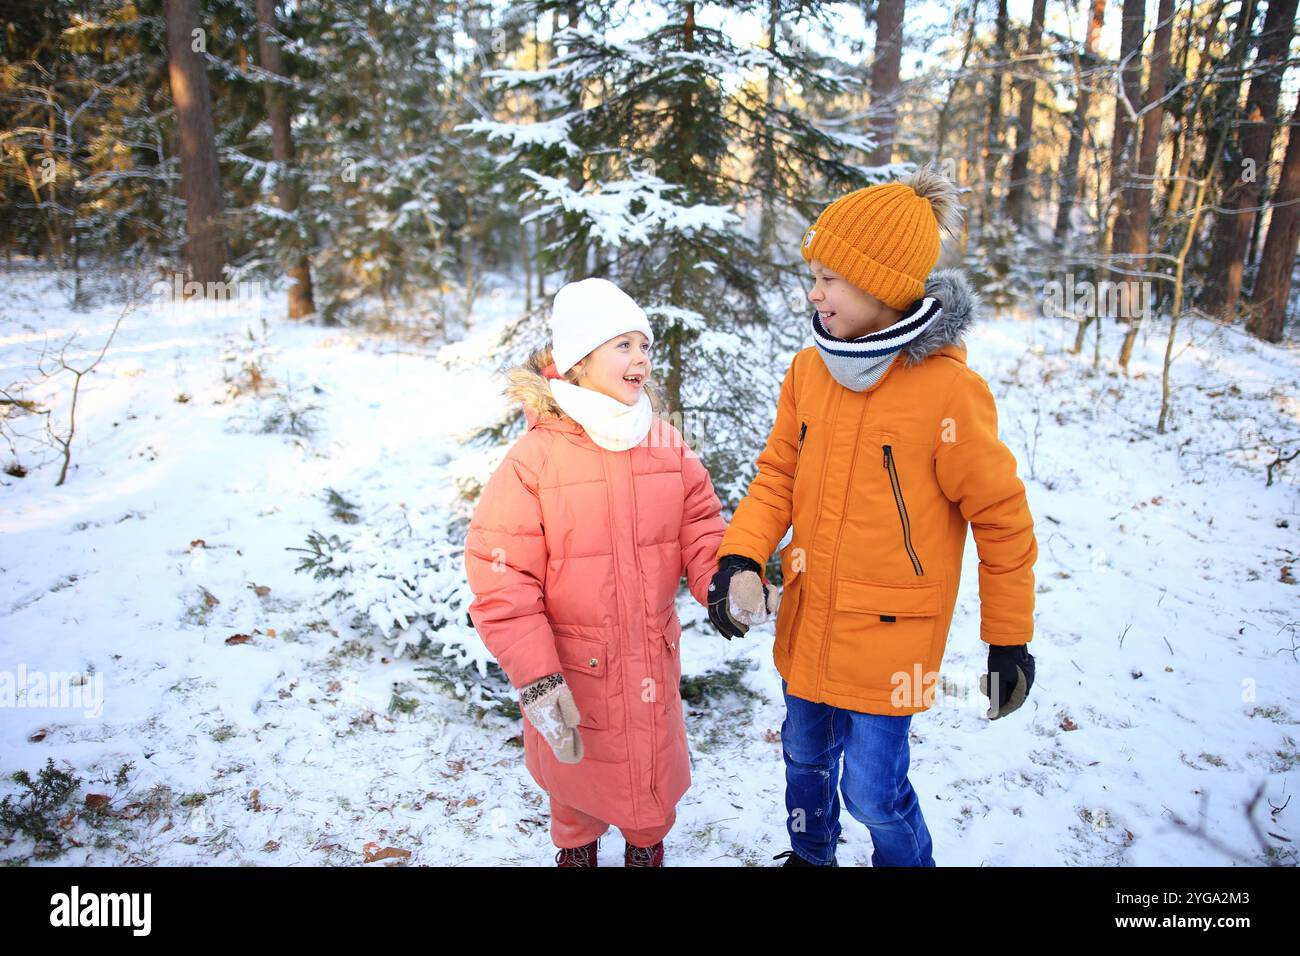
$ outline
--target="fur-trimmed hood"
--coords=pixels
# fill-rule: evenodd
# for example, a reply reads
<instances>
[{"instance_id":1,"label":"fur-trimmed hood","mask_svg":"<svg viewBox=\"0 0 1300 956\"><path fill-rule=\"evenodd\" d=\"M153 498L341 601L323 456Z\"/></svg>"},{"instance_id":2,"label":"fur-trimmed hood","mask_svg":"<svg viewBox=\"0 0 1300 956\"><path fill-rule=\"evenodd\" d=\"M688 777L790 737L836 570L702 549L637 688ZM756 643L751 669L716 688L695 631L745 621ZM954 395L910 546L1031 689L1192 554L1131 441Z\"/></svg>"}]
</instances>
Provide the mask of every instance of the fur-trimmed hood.
<instances>
[{"instance_id":1,"label":"fur-trimmed hood","mask_svg":"<svg viewBox=\"0 0 1300 956\"><path fill-rule=\"evenodd\" d=\"M924 295L934 297L940 302L942 309L940 316L919 336L903 348L904 360L907 365L914 365L947 346L952 345L964 348L963 335L976 317L980 306L978 295L970 286L964 272L958 269L934 270L925 282Z\"/></svg>"},{"instance_id":2,"label":"fur-trimmed hood","mask_svg":"<svg viewBox=\"0 0 1300 956\"><path fill-rule=\"evenodd\" d=\"M556 371L553 362L544 366L540 365L539 354L535 353L522 363L509 371L506 395L513 404L523 407L529 429L538 420L547 418L568 419L554 399L548 380L552 378L562 378Z\"/></svg>"}]
</instances>

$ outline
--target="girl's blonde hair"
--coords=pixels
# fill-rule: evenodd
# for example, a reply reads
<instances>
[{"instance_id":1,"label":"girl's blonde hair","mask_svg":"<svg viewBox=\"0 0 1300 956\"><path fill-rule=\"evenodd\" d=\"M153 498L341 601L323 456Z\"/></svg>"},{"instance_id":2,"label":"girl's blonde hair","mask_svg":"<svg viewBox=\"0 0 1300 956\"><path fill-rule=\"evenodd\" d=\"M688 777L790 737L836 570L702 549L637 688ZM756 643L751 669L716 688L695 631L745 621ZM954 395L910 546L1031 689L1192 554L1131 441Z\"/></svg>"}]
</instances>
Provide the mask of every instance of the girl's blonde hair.
<instances>
[{"instance_id":1,"label":"girl's blonde hair","mask_svg":"<svg viewBox=\"0 0 1300 956\"><path fill-rule=\"evenodd\" d=\"M540 374L543 369L554 362L551 342L532 352L526 364L533 368ZM574 385L579 385L579 375L573 367L562 374L563 379Z\"/></svg>"},{"instance_id":2,"label":"girl's blonde hair","mask_svg":"<svg viewBox=\"0 0 1300 956\"><path fill-rule=\"evenodd\" d=\"M548 343L532 352L526 364L541 374L541 370L553 363L552 344ZM652 384L648 377L643 382L642 386L650 400L652 411L658 417L662 409L662 400L656 388ZM561 374L564 380L576 386L581 386L580 375L573 367Z\"/></svg>"}]
</instances>

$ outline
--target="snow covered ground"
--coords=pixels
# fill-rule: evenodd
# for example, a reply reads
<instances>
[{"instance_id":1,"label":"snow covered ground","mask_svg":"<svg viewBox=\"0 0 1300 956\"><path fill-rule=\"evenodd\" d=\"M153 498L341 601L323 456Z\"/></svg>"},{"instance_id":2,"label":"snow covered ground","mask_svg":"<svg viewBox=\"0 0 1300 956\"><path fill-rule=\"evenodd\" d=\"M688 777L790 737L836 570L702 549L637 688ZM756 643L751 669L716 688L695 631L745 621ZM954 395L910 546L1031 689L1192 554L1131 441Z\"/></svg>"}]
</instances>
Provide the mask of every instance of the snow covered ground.
<instances>
[{"instance_id":1,"label":"snow covered ground","mask_svg":"<svg viewBox=\"0 0 1300 956\"><path fill-rule=\"evenodd\" d=\"M37 773L49 757L83 781L68 808L108 800L103 810L66 814L59 864L552 864L545 802L524 768L516 721L472 717L463 702L424 681L420 661L352 628L353 617L327 601L335 585L293 571L309 532L340 529L322 495L331 488L357 505L363 523L403 516L421 533L457 507L456 479L485 468L482 453L466 454L465 437L504 408L486 342L520 310L511 290L484 303L466 339L445 347L284 321L282 297L253 296L234 305L152 303L127 316L99 367L81 381L69 479L58 488L59 455L26 437L12 441L27 477L0 477L0 795L25 793L10 774ZM1296 861L1300 745L1299 462L1282 468L1267 488L1261 438L1294 440L1300 428L1300 354L1203 321L1180 330L1171 431L1155 434L1166 327L1154 323L1138 341L1129 382L1062 352L1074 331L1044 317L985 317L968 340L970 362L998 397L1002 433L1021 465L1039 537L1035 688L1021 711L990 724L980 702L949 695L912 722L912 776L942 865L1210 865ZM771 663L771 625L728 644L682 592L684 673L740 667L745 688L689 713L694 779L666 845L668 865L763 865L785 848L780 681ZM6 386L32 378L38 350L73 334L92 361L115 322L117 306L73 313L46 273L19 269L0 276L0 362ZM972 541L944 667L959 694L983 666ZM33 674L90 673L77 706L44 706L27 691ZM51 425L66 430L71 378L63 372L23 394L51 408ZM870 833L845 813L841 865L869 865ZM0 861L32 862L32 839L0 830ZM621 864L622 839L612 830L601 845L601 865ZM1109 365L1121 334L1108 327L1102 349ZM10 419L14 430L39 434L39 418Z\"/></svg>"}]
</instances>

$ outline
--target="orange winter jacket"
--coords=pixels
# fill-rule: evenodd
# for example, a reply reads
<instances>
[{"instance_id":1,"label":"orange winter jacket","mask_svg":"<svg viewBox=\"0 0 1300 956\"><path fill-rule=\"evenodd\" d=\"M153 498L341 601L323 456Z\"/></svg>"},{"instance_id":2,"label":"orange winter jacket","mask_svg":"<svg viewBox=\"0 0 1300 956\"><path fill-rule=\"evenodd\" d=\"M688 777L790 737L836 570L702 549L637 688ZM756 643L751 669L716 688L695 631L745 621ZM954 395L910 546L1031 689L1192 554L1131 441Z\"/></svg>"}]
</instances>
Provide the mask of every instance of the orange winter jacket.
<instances>
[{"instance_id":1,"label":"orange winter jacket","mask_svg":"<svg viewBox=\"0 0 1300 956\"><path fill-rule=\"evenodd\" d=\"M797 353L783 381L775 423L751 484L722 541L718 555L738 554L764 564L793 524L791 541L780 553L784 584L773 657L791 695L856 711L901 716L931 707L957 595L968 522L978 549L982 640L989 644L1020 645L1032 640L1036 546L1033 522L1012 453L999 439L995 401L984 379L968 367L961 338L978 304L960 272L942 269L929 277L925 294L938 297L944 312L933 325L896 355L882 378L862 393L843 387L829 374L816 345Z\"/></svg>"},{"instance_id":2,"label":"orange winter jacket","mask_svg":"<svg viewBox=\"0 0 1300 956\"><path fill-rule=\"evenodd\" d=\"M563 673L578 707L585 756L577 764L562 764L526 717L523 721L525 763L537 784L561 802L615 826L649 830L666 822L690 783L689 751L680 692L680 627L675 600L684 571L692 595L704 605L725 526L707 469L670 423L656 418L642 444L622 452L604 449L556 405L546 379L557 377L553 363L542 369L528 363L512 371L509 395L523 406L528 426L485 486L470 525L464 550L468 583L475 596L468 612L479 634L516 689L552 673Z\"/></svg>"}]
</instances>

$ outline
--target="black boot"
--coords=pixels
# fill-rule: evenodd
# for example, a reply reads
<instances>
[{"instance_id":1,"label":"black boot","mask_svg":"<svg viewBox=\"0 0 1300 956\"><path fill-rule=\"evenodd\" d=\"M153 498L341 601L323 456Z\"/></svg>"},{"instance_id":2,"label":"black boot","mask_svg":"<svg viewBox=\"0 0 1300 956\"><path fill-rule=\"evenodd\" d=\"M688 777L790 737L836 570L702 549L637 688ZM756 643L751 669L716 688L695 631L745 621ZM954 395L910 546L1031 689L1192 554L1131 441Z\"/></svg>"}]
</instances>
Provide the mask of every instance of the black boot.
<instances>
[{"instance_id":1,"label":"black boot","mask_svg":"<svg viewBox=\"0 0 1300 956\"><path fill-rule=\"evenodd\" d=\"M819 865L804 858L792 850L788 850L776 855L772 859L787 858L783 866L788 867L810 867ZM838 861L833 859L829 866L834 867L838 866Z\"/></svg>"}]
</instances>

